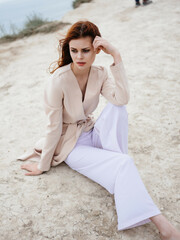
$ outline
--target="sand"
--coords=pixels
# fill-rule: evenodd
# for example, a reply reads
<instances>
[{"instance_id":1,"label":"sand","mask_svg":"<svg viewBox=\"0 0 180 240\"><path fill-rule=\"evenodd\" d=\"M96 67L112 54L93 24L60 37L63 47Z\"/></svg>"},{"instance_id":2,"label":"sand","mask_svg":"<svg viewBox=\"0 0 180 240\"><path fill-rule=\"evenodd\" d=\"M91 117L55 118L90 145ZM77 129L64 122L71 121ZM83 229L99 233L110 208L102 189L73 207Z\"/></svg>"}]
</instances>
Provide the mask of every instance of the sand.
<instances>
[{"instance_id":1,"label":"sand","mask_svg":"<svg viewBox=\"0 0 180 240\"><path fill-rule=\"evenodd\" d=\"M158 232L152 223L126 231L117 232L117 217L113 197L102 187L76 172L72 170L64 163L39 176L29 177L24 175L25 171L20 169L22 162L15 159L24 152L33 148L35 142L45 134L46 122L42 99L45 82L49 76L47 72L49 64L58 57L56 48L58 40L67 29L67 27L60 31L52 34L34 36L13 42L0 45L0 87L1 113L0 124L1 128L0 185L0 217L1 221L0 228L1 240L44 240L48 239L59 240L115 240L119 239L128 240L159 240ZM119 48L126 69L131 91L131 99L127 107L129 115L129 153L133 158L141 176L151 196L162 212L176 227L180 229L179 207L180 195L180 163L179 152L180 148L179 125L180 88L179 83L180 74L179 70L180 60L178 55L179 47L179 0L154 0L152 5L145 7L134 8L134 1L118 0L96 0L91 3L82 5L64 16L63 21L72 23L83 18L89 19L98 25L103 37ZM112 63L112 58L106 54L100 53L97 57L95 64L103 65L107 67ZM102 97L100 103L95 113L96 118L107 102Z\"/></svg>"}]
</instances>

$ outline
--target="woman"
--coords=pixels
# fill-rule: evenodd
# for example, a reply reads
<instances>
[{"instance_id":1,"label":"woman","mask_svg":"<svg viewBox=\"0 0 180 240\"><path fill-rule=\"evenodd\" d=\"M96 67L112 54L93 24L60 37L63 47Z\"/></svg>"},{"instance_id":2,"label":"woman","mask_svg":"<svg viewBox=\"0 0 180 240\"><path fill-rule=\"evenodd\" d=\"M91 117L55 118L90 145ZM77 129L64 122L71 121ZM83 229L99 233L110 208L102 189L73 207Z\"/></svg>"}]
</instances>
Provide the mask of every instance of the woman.
<instances>
[{"instance_id":1,"label":"woman","mask_svg":"<svg viewBox=\"0 0 180 240\"><path fill-rule=\"evenodd\" d=\"M19 158L19 159L24 160L39 156L39 163L34 163L22 165L21 168L30 172L24 175L38 175L49 170L51 166L55 166L59 164L63 161L73 169L79 172L100 184L112 194L114 194L118 218L118 230L122 230L145 224L151 220L159 229L162 239L177 240L180 235L177 231L166 219L155 205L146 190L141 180L133 161L127 154L127 113L124 105L128 103L129 97L128 85L121 57L119 51L107 41L102 38L97 26L88 21L79 21L70 28L65 38L60 41L61 50L57 68L52 71L52 77L48 82L46 87L44 96L45 110L48 117L47 133L45 138L37 143L34 151ZM115 83L115 85L109 77L105 68L92 65L96 56L101 50L113 57L114 62L110 67ZM91 114L96 108L98 104L100 94L102 94L109 102L101 114L95 123Z\"/></svg>"}]
</instances>

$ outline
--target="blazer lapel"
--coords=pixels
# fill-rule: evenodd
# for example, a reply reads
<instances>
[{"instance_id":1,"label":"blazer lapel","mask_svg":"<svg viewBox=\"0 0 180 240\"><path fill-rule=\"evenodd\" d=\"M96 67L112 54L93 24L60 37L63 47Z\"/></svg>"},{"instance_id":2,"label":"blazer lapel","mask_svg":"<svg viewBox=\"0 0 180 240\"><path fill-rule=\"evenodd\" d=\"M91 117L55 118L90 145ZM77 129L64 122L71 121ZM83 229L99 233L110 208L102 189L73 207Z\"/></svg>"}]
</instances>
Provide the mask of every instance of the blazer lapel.
<instances>
[{"instance_id":1,"label":"blazer lapel","mask_svg":"<svg viewBox=\"0 0 180 240\"><path fill-rule=\"evenodd\" d=\"M70 63L71 76L72 74L74 88L76 92L75 96L76 95L77 96L79 104L82 106L82 109L85 115L86 111L86 108L89 96L91 91L91 87L92 83L93 73L92 74L93 70L92 67L91 67L88 78L85 92L84 99L83 101L82 98L82 92L79 85L75 75L74 74L71 68L71 64Z\"/></svg>"}]
</instances>

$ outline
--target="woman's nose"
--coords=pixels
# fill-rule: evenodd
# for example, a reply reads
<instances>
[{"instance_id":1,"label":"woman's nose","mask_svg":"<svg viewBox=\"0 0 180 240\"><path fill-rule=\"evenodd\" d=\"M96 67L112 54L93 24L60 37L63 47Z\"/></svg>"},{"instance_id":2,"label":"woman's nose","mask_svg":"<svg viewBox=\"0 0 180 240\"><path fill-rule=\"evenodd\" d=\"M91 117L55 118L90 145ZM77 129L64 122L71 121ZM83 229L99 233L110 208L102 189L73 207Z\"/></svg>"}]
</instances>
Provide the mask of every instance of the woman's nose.
<instances>
[{"instance_id":1,"label":"woman's nose","mask_svg":"<svg viewBox=\"0 0 180 240\"><path fill-rule=\"evenodd\" d=\"M77 54L78 59L84 58L83 57L83 56L82 52L78 52L78 56Z\"/></svg>"}]
</instances>

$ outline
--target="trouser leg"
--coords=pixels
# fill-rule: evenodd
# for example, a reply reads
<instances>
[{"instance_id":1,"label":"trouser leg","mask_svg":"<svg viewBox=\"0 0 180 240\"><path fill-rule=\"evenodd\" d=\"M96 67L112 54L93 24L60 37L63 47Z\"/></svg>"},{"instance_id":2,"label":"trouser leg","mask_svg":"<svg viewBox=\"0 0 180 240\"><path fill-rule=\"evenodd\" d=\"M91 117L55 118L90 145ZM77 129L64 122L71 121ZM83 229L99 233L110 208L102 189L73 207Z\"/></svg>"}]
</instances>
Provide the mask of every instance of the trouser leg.
<instances>
[{"instance_id":1,"label":"trouser leg","mask_svg":"<svg viewBox=\"0 0 180 240\"><path fill-rule=\"evenodd\" d=\"M118 162L116 167L120 169L116 173L116 179L114 185L114 195L115 201L118 217L118 230L125 229L128 225L128 228L135 226L141 225L150 221L149 217L156 215L160 213L159 209L156 207L148 193L140 177L136 167L132 159L127 155L128 151L128 115L125 106L116 106L110 103L108 103L96 122L93 131L93 135L92 139L93 145L101 148L115 152L124 153L119 155L119 161L125 161L125 165L119 167L119 162Z\"/></svg>"},{"instance_id":2,"label":"trouser leg","mask_svg":"<svg viewBox=\"0 0 180 240\"><path fill-rule=\"evenodd\" d=\"M110 103L108 103L97 120L94 126L92 139L95 147L99 147L107 150L124 153L127 154L128 152L128 115L125 106L116 106Z\"/></svg>"},{"instance_id":3,"label":"trouser leg","mask_svg":"<svg viewBox=\"0 0 180 240\"><path fill-rule=\"evenodd\" d=\"M132 159L126 154L119 153L106 150L85 145L77 145L68 156L65 162L73 169L99 184L109 191L112 194L114 194L116 208L118 219L118 230L122 230L128 228L134 227L140 225L150 222L149 218L153 216L158 215L160 212L153 202L146 189L141 179Z\"/></svg>"},{"instance_id":4,"label":"trouser leg","mask_svg":"<svg viewBox=\"0 0 180 240\"><path fill-rule=\"evenodd\" d=\"M136 167L132 159L126 154L126 163L123 167L123 169L120 167L116 177L116 180L114 186L114 196L117 214L118 216L118 230L121 230L138 226L142 225L146 223L150 222L150 217L160 214L158 207L154 203L152 199L148 193L143 183Z\"/></svg>"},{"instance_id":5,"label":"trouser leg","mask_svg":"<svg viewBox=\"0 0 180 240\"><path fill-rule=\"evenodd\" d=\"M159 214L160 212L153 202L146 189L141 179L132 159L127 154L127 114L125 108L112 105L113 104L108 104L103 111L96 123L93 130L87 133L83 133L80 137L75 147L68 156L66 163L73 169L84 175L103 186L105 188L112 194L114 194L115 201L118 218L118 229L121 230L144 224L150 221L149 218Z\"/></svg>"},{"instance_id":6,"label":"trouser leg","mask_svg":"<svg viewBox=\"0 0 180 240\"><path fill-rule=\"evenodd\" d=\"M75 170L91 179L99 184L109 191L112 194L114 194L114 187L117 175L119 171L119 170L118 166L122 165L122 169L126 162L126 155L124 154L119 153L106 150L85 145L76 145L76 146L68 156L65 162L74 170Z\"/></svg>"}]
</instances>

